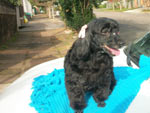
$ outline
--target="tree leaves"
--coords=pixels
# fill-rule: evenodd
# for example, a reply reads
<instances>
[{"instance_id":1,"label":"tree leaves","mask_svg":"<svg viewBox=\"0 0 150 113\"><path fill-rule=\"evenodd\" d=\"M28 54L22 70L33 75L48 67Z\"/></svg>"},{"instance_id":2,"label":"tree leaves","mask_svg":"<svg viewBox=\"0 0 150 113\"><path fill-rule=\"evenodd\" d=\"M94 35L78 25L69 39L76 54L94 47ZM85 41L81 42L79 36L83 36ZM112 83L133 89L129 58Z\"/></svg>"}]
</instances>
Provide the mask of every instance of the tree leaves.
<instances>
[{"instance_id":1,"label":"tree leaves","mask_svg":"<svg viewBox=\"0 0 150 113\"><path fill-rule=\"evenodd\" d=\"M94 14L93 13L93 6L98 7L98 2L99 4L100 0L59 0L59 3L62 9L61 11L61 15L63 18L67 26L73 29L78 31L83 25L88 23L91 19L95 18Z\"/></svg>"}]
</instances>

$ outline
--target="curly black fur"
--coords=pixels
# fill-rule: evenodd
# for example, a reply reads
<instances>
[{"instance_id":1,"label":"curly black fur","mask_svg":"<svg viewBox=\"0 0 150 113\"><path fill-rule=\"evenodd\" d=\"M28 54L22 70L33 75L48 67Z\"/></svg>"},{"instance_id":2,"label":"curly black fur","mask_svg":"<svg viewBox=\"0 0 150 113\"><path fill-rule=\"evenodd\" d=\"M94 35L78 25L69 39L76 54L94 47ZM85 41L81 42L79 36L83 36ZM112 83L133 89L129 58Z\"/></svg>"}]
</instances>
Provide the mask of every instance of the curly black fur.
<instances>
[{"instance_id":1,"label":"curly black fur","mask_svg":"<svg viewBox=\"0 0 150 113\"><path fill-rule=\"evenodd\" d=\"M121 40L120 41L118 33L119 31L119 27L118 23L114 20L106 18L98 18L100 19L95 19L91 21L88 25L88 27L86 30L86 34L85 38L80 38L75 41L71 48L68 52L65 58L64 66L65 70L65 83L69 99L70 99L70 106L74 109L76 113L82 113L84 108L86 107L85 94L90 91L92 93L95 100L98 104L98 106L102 106L101 107L105 106L105 102L104 102L108 97L112 91L116 83L116 81L114 77L113 68L113 63L112 54L103 46L106 45L112 48L118 48L122 46L123 44Z\"/></svg>"}]
</instances>

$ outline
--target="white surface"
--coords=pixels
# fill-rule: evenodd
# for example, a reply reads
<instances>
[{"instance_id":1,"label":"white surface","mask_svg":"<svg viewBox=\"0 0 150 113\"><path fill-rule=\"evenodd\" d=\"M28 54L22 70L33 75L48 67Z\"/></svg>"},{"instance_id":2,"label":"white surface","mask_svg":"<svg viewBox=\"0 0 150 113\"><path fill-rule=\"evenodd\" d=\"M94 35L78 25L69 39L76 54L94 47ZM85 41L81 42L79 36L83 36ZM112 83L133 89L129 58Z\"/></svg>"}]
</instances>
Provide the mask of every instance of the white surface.
<instances>
[{"instance_id":1,"label":"white surface","mask_svg":"<svg viewBox=\"0 0 150 113\"><path fill-rule=\"evenodd\" d=\"M46 75L51 72L56 68L57 69L62 69L63 67L63 63L64 59L62 58L55 60L44 63L39 65L32 68L28 71L21 76L23 77L21 77L17 80L0 94L0 113L37 113L34 109L34 108L29 106L30 101L30 97L32 93L32 89L31 91L33 79L34 78L41 75Z\"/></svg>"},{"instance_id":2,"label":"white surface","mask_svg":"<svg viewBox=\"0 0 150 113\"><path fill-rule=\"evenodd\" d=\"M27 0L22 0L24 12L26 13L30 13L32 16L32 7L31 3Z\"/></svg>"},{"instance_id":3,"label":"white surface","mask_svg":"<svg viewBox=\"0 0 150 113\"><path fill-rule=\"evenodd\" d=\"M32 83L34 78L41 75L46 75L51 72L56 68L57 69L62 69L63 67L64 58L60 58L55 60L46 62L42 64L36 66L32 68L26 72L17 80L6 89L0 94L0 113L37 113L34 108L29 106L30 101L30 97L32 92L31 87L32 89ZM136 97L131 104L126 112L127 113L150 113L150 106L149 108L150 102L150 80L148 80L142 83L144 84L141 85L141 89ZM114 66L127 66L126 61L126 56L122 53L120 56L114 57Z\"/></svg>"},{"instance_id":4,"label":"white surface","mask_svg":"<svg viewBox=\"0 0 150 113\"><path fill-rule=\"evenodd\" d=\"M118 56L113 57L113 63L114 67L121 66L128 66L127 63L127 56L124 54L123 49L124 48L120 49L120 55ZM133 68L139 68L134 64L131 60L131 64Z\"/></svg>"},{"instance_id":5,"label":"white surface","mask_svg":"<svg viewBox=\"0 0 150 113\"><path fill-rule=\"evenodd\" d=\"M141 86L141 88L135 99L133 101L126 112L127 113L150 113L150 79L145 81L144 81Z\"/></svg>"},{"instance_id":6,"label":"white surface","mask_svg":"<svg viewBox=\"0 0 150 113\"><path fill-rule=\"evenodd\" d=\"M139 92L135 98L130 105L126 112L127 113L150 113L150 106L149 108L150 104L150 79L147 80L146 80L141 84L141 88ZM122 48L121 50L121 54L118 56L116 56L113 58L114 62L114 66L128 66L126 60L127 60L127 56L124 53ZM134 64L131 60L132 67L135 68L139 68Z\"/></svg>"}]
</instances>

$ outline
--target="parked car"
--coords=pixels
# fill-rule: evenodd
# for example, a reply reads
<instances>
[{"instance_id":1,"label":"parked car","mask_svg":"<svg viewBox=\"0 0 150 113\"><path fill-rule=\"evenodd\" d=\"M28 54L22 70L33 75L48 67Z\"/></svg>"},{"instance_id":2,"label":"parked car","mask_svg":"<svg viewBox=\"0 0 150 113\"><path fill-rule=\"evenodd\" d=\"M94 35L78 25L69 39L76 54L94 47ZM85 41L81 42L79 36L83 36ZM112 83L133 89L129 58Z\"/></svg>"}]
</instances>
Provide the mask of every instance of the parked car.
<instances>
[{"instance_id":1,"label":"parked car","mask_svg":"<svg viewBox=\"0 0 150 113\"><path fill-rule=\"evenodd\" d=\"M142 54L146 56L150 56L150 32L149 32L143 37L142 37L130 44L128 44L130 45L124 48L124 53L125 53L127 57L127 61L128 65L131 65L130 61L131 61L138 66L139 66L139 63L140 55L142 55Z\"/></svg>"},{"instance_id":2,"label":"parked car","mask_svg":"<svg viewBox=\"0 0 150 113\"><path fill-rule=\"evenodd\" d=\"M121 54L119 56L115 56L113 60L114 60L114 66L131 66L135 68L139 68L139 60L141 55L144 55L149 57L150 55L150 32L147 33L142 37L134 41L127 46L126 46L121 49L120 48Z\"/></svg>"}]
</instances>

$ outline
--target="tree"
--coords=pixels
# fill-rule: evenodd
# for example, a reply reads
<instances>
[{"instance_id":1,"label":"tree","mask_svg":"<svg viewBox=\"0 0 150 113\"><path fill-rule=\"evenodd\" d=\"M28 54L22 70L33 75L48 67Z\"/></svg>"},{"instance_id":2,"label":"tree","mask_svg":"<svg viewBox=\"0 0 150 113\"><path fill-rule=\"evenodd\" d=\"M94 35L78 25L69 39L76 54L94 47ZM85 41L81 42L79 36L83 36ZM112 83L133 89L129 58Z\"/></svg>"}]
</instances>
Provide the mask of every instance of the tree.
<instances>
[{"instance_id":1,"label":"tree","mask_svg":"<svg viewBox=\"0 0 150 113\"><path fill-rule=\"evenodd\" d=\"M35 5L35 3L36 5L35 0L27 0L32 4L30 5Z\"/></svg>"},{"instance_id":2,"label":"tree","mask_svg":"<svg viewBox=\"0 0 150 113\"><path fill-rule=\"evenodd\" d=\"M48 2L53 0L38 0L38 2Z\"/></svg>"},{"instance_id":3,"label":"tree","mask_svg":"<svg viewBox=\"0 0 150 113\"><path fill-rule=\"evenodd\" d=\"M14 5L17 6L15 5L20 5L21 4L21 0L0 0L3 2L9 4Z\"/></svg>"},{"instance_id":4,"label":"tree","mask_svg":"<svg viewBox=\"0 0 150 113\"><path fill-rule=\"evenodd\" d=\"M22 0L2 0L2 2L16 6L20 6L22 4ZM34 4L34 0L27 0L32 4Z\"/></svg>"},{"instance_id":5,"label":"tree","mask_svg":"<svg viewBox=\"0 0 150 113\"><path fill-rule=\"evenodd\" d=\"M85 24L87 24L91 19L95 18L94 14L93 13L93 6L98 7L98 3L100 3L100 0L59 0L59 3L61 7L61 14L67 26L73 29L78 31L81 27L82 26Z\"/></svg>"}]
</instances>

